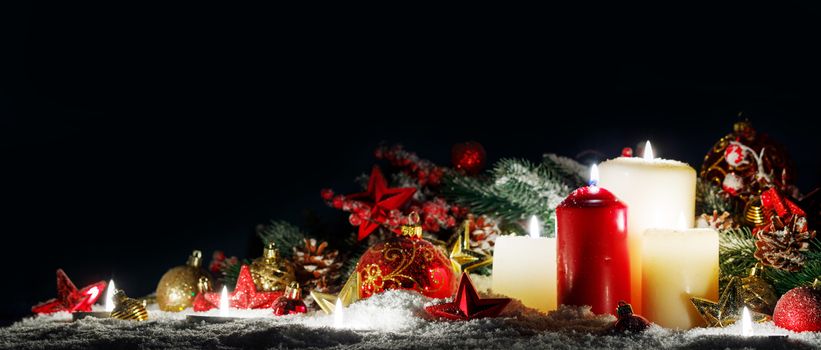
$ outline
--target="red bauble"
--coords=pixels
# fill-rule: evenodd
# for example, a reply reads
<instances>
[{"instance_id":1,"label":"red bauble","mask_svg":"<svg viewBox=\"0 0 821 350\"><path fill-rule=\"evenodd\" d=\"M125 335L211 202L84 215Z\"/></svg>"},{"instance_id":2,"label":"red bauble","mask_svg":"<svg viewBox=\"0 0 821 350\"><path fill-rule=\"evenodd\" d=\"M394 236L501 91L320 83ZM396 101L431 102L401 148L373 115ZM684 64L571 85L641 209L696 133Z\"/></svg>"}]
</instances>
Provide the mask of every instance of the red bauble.
<instances>
[{"instance_id":1,"label":"red bauble","mask_svg":"<svg viewBox=\"0 0 821 350\"><path fill-rule=\"evenodd\" d=\"M633 314L632 306L624 301L620 301L618 304L617 311L618 319L611 328L612 332L619 334L623 334L628 332L633 333L638 333L647 329L652 323L642 316Z\"/></svg>"},{"instance_id":2,"label":"red bauble","mask_svg":"<svg viewBox=\"0 0 821 350\"><path fill-rule=\"evenodd\" d=\"M478 142L471 141L469 142L454 144L451 150L452 164L457 170L461 170L470 175L473 175L478 173L484 168L486 160L486 153L484 147Z\"/></svg>"},{"instance_id":3,"label":"red bauble","mask_svg":"<svg viewBox=\"0 0 821 350\"><path fill-rule=\"evenodd\" d=\"M775 307L773 315L773 320L776 326L789 330L797 332L811 331L816 332L821 331L821 289L810 287L797 287L787 292L780 298Z\"/></svg>"},{"instance_id":4,"label":"red bauble","mask_svg":"<svg viewBox=\"0 0 821 350\"><path fill-rule=\"evenodd\" d=\"M374 245L363 254L358 263L356 271L360 276L361 282L359 287L361 299L386 290L397 289L414 290L428 297L435 298L446 298L452 296L457 286L457 280L451 263L447 256L438 248L429 242L417 237L399 236Z\"/></svg>"},{"instance_id":5,"label":"red bauble","mask_svg":"<svg viewBox=\"0 0 821 350\"><path fill-rule=\"evenodd\" d=\"M748 163L746 159L745 151L743 147L739 144L735 143L730 143L727 147L724 154L724 158L728 165L735 167Z\"/></svg>"},{"instance_id":6,"label":"red bauble","mask_svg":"<svg viewBox=\"0 0 821 350\"><path fill-rule=\"evenodd\" d=\"M285 293L274 301L272 307L274 315L279 316L293 314L307 313L307 307L303 301L299 284L296 282L291 282L285 291Z\"/></svg>"}]
</instances>

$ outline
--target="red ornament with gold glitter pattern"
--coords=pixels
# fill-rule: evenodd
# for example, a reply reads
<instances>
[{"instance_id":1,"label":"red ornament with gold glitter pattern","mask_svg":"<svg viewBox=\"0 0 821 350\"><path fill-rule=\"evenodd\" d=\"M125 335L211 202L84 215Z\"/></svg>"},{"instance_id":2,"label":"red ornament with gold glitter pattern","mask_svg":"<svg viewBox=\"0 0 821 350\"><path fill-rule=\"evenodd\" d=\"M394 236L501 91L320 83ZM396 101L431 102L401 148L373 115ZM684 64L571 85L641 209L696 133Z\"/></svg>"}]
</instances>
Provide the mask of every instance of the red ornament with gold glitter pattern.
<instances>
[{"instance_id":1,"label":"red ornament with gold glitter pattern","mask_svg":"<svg viewBox=\"0 0 821 350\"><path fill-rule=\"evenodd\" d=\"M402 226L402 235L374 245L363 254L358 263L356 271L360 276L360 294L362 299L386 290L397 289L414 290L428 297L435 298L446 298L452 296L457 287L457 280L451 263L444 252L429 242L421 238L422 228L418 224L418 216L414 212L411 216L415 226Z\"/></svg>"}]
</instances>

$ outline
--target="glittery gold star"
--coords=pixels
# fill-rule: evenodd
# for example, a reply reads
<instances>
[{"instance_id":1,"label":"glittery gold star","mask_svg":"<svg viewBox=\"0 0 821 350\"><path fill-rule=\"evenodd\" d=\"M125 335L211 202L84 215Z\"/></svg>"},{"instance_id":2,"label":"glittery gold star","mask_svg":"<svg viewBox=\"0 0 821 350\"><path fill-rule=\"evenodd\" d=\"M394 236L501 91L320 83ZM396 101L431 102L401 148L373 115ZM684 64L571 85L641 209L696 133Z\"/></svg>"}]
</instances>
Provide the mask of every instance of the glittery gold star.
<instances>
[{"instance_id":1,"label":"glittery gold star","mask_svg":"<svg viewBox=\"0 0 821 350\"><path fill-rule=\"evenodd\" d=\"M471 250L470 247L470 220L465 220L463 236L458 237L450 251L449 257L455 271L459 274L484 266L488 265L492 263L492 256Z\"/></svg>"},{"instance_id":2,"label":"glittery gold star","mask_svg":"<svg viewBox=\"0 0 821 350\"><path fill-rule=\"evenodd\" d=\"M742 310L745 305L742 299L738 297L739 279L735 276L730 278L725 288L717 302L698 297L691 297L690 300L693 305L709 327L726 327L736 322L741 318ZM751 313L754 322L765 322L771 319L768 315L752 311Z\"/></svg>"},{"instance_id":3,"label":"glittery gold star","mask_svg":"<svg viewBox=\"0 0 821 350\"><path fill-rule=\"evenodd\" d=\"M337 300L340 299L343 306L346 307L359 300L359 295L360 277L358 272L353 272L337 295L322 293L315 291L311 291L310 294L318 306L327 314L333 314Z\"/></svg>"}]
</instances>

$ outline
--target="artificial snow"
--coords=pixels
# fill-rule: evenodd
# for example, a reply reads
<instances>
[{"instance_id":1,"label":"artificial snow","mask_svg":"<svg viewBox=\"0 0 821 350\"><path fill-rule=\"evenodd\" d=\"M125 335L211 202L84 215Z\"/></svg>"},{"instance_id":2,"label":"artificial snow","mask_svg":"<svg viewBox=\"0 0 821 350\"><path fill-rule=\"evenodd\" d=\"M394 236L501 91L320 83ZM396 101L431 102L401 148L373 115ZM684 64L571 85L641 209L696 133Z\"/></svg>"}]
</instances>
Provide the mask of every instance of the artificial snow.
<instances>
[{"instance_id":1,"label":"artificial snow","mask_svg":"<svg viewBox=\"0 0 821 350\"><path fill-rule=\"evenodd\" d=\"M333 316L319 312L297 315L274 317L270 310L231 310L231 317L243 317L233 322L214 324L186 321L186 315L217 315L216 309L203 313L194 313L189 310L178 313L162 312L151 306L149 320L143 322L88 318L72 322L70 313L61 313L31 317L5 328L0 328L0 349L114 348L175 349L201 348L218 349L253 348L279 348L412 349L425 348L456 349L469 348L494 349L655 349L682 348L686 349L719 348L805 349L821 347L821 333L791 333L769 323L753 325L756 334L785 334L787 338L774 339L764 336L745 338L740 336L740 324L724 328L705 328L683 331L664 329L654 325L644 333L620 336L607 333L608 328L616 319L610 315L593 315L588 307L563 307L547 315L528 308L514 300L499 317L465 321L433 320L424 310L425 306L441 302L407 291L389 291L352 304L344 310L344 328L333 328ZM490 280L473 278L478 290L486 290Z\"/></svg>"}]
</instances>

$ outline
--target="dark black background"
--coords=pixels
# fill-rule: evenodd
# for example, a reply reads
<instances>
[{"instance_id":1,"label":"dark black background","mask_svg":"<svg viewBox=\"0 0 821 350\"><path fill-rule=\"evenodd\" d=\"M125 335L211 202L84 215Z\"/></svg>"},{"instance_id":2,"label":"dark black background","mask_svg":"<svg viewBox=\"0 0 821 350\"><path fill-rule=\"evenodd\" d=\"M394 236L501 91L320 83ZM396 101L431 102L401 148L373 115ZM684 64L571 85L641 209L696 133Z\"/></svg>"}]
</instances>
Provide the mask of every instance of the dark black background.
<instances>
[{"instance_id":1,"label":"dark black background","mask_svg":"<svg viewBox=\"0 0 821 350\"><path fill-rule=\"evenodd\" d=\"M380 141L399 142L427 158L448 165L451 144L476 139L486 147L490 161L509 156L537 159L543 151L573 156L590 149L615 157L621 148L651 139L659 156L687 161L697 169L712 143L730 130L738 112L744 110L756 127L787 145L800 171L798 181L805 192L821 182L818 132L812 121L818 118L819 70L817 8L788 3L777 8L728 5L693 8L676 7L499 9L495 8L264 8L235 5L85 5L65 4L24 4L2 11L3 34L0 106L1 238L3 256L0 319L5 323L28 314L32 304L54 296L54 269L63 267L78 285L112 277L133 296L150 293L166 268L182 263L193 248L251 257L259 255L253 227L270 219L286 219L304 226L306 211L314 212L345 236L344 215L323 206L318 190L330 186L343 193L355 190L353 179L375 163L371 153Z\"/></svg>"}]
</instances>

